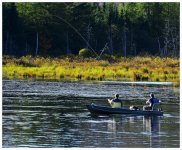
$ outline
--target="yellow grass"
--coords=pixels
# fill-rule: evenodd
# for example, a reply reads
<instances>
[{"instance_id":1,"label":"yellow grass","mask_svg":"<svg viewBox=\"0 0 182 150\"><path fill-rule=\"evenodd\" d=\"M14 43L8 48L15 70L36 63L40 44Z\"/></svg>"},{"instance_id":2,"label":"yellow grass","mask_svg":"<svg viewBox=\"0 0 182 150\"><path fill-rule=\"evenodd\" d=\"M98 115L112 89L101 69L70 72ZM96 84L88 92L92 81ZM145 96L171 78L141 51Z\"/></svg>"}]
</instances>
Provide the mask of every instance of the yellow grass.
<instances>
[{"instance_id":1,"label":"yellow grass","mask_svg":"<svg viewBox=\"0 0 182 150\"><path fill-rule=\"evenodd\" d=\"M180 78L179 59L175 58L146 57L136 57L126 58L120 57L122 58L113 59L111 63L106 60L85 59L64 57L65 58L53 58L55 59L39 57L34 58L30 56L25 56L18 59L7 56L3 58L3 78L5 79L9 78L28 79L32 78L37 79L54 79L58 80L62 79L73 80L114 80L137 81L168 81L175 82L179 83Z\"/></svg>"}]
</instances>

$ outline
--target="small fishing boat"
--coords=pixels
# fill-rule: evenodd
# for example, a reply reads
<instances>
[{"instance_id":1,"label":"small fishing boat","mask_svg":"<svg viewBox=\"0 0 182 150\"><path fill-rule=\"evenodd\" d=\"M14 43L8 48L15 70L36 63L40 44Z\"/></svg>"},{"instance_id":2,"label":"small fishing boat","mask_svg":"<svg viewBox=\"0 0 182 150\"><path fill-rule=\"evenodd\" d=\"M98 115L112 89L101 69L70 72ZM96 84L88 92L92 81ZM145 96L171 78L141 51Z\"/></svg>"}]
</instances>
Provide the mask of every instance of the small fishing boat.
<instances>
[{"instance_id":1,"label":"small fishing boat","mask_svg":"<svg viewBox=\"0 0 182 150\"><path fill-rule=\"evenodd\" d=\"M93 103L89 105L86 105L88 110L92 113L90 114L102 114L106 115L115 114L128 114L143 115L154 115L161 116L163 115L163 111L161 109L160 110L158 106L156 107L157 106L153 106L152 110L139 110L141 109L136 110L132 110L128 108L114 108L103 106L99 106Z\"/></svg>"}]
</instances>

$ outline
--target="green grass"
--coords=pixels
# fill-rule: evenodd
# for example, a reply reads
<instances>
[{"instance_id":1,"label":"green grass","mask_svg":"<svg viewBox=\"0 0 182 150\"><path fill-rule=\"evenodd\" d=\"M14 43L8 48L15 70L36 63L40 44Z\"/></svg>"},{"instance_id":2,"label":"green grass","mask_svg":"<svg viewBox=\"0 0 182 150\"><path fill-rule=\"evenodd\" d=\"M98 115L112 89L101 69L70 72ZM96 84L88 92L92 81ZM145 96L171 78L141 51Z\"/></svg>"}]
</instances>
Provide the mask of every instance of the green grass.
<instances>
[{"instance_id":1,"label":"green grass","mask_svg":"<svg viewBox=\"0 0 182 150\"><path fill-rule=\"evenodd\" d=\"M117 58L113 58L111 63L106 60L85 59L79 58L78 57L72 58L71 57L57 58L52 59L50 58L36 57L34 58L30 56L26 56L19 58L14 58L7 56L3 56L3 79L14 79L12 78L21 79L54 79L58 80L62 79L73 80L113 80L136 81L167 81L174 82L179 84L180 77L180 73L179 64L180 64L179 59L175 58L146 57Z\"/></svg>"}]
</instances>

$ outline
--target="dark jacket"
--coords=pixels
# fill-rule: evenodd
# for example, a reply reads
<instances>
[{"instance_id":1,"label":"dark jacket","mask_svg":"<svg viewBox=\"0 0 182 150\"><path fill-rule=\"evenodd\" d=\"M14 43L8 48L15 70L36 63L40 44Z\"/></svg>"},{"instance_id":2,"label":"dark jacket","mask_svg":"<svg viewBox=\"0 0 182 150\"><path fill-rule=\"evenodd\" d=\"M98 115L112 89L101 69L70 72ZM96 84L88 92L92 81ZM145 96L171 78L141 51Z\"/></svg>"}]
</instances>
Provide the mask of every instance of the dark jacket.
<instances>
[{"instance_id":1,"label":"dark jacket","mask_svg":"<svg viewBox=\"0 0 182 150\"><path fill-rule=\"evenodd\" d=\"M152 108L153 104L158 103L159 103L159 100L156 98L152 98L150 99L151 105Z\"/></svg>"},{"instance_id":2,"label":"dark jacket","mask_svg":"<svg viewBox=\"0 0 182 150\"><path fill-rule=\"evenodd\" d=\"M122 102L122 100L117 98L116 98L111 101L115 102Z\"/></svg>"}]
</instances>

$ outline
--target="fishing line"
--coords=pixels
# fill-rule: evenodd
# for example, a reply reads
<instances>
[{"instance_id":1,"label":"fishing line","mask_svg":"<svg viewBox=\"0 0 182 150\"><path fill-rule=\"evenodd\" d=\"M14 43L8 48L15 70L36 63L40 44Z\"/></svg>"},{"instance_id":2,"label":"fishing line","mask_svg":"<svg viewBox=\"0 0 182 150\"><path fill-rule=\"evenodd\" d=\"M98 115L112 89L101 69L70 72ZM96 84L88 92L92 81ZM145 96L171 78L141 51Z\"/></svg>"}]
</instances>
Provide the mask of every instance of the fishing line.
<instances>
[{"instance_id":1,"label":"fishing line","mask_svg":"<svg viewBox=\"0 0 182 150\"><path fill-rule=\"evenodd\" d=\"M64 19L58 16L52 15L53 16L61 20L65 23L69 25L81 38L85 41L88 46L94 53L94 55L95 53L98 58L99 56L98 55L93 49L88 42L81 34L76 28L67 21Z\"/></svg>"},{"instance_id":2,"label":"fishing line","mask_svg":"<svg viewBox=\"0 0 182 150\"><path fill-rule=\"evenodd\" d=\"M148 99L137 91L134 84L133 85L134 89L133 87L134 90L133 91L146 100L148 100Z\"/></svg>"}]
</instances>

